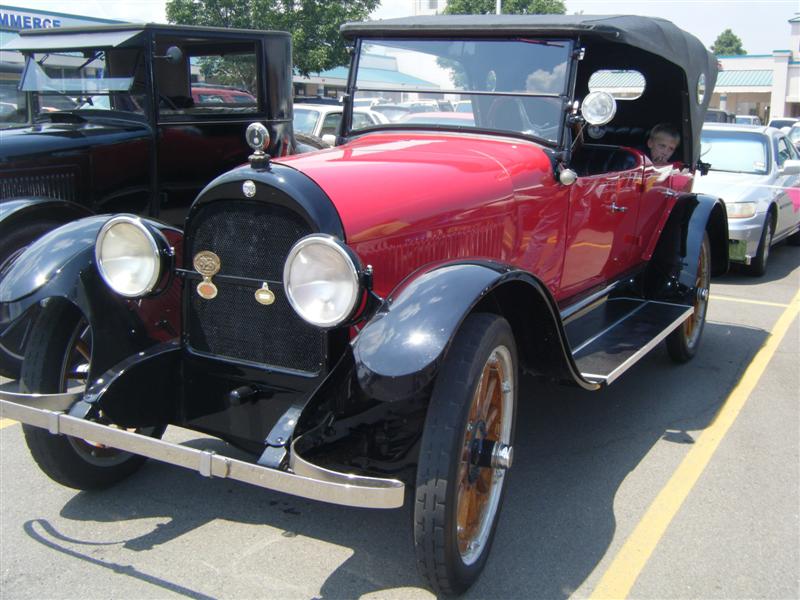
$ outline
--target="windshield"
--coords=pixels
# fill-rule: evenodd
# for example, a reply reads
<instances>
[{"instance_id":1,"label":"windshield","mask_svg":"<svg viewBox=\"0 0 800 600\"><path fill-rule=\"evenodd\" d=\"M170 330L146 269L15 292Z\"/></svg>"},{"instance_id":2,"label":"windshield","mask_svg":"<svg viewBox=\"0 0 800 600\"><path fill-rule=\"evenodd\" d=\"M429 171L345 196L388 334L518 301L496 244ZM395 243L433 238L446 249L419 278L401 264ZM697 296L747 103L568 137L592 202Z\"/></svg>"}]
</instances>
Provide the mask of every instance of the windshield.
<instances>
[{"instance_id":1,"label":"windshield","mask_svg":"<svg viewBox=\"0 0 800 600\"><path fill-rule=\"evenodd\" d=\"M760 134L747 132L703 131L701 138L701 157L704 162L710 163L712 171L719 171L754 174L766 174L768 170L767 138Z\"/></svg>"},{"instance_id":2,"label":"windshield","mask_svg":"<svg viewBox=\"0 0 800 600\"><path fill-rule=\"evenodd\" d=\"M143 82L136 79L140 52L136 49L117 49L110 51L89 49L77 52L56 53L37 53L28 58L20 87L22 91L38 93L39 114L88 109L103 110L123 110L133 112L142 112L143 102Z\"/></svg>"},{"instance_id":3,"label":"windshield","mask_svg":"<svg viewBox=\"0 0 800 600\"><path fill-rule=\"evenodd\" d=\"M520 39L516 40L362 40L360 48L353 100L380 97L385 104L372 106L388 118L390 126L431 126L448 128L487 129L533 136L554 144L559 138L563 112L563 97L567 92L569 60L572 42L565 40ZM454 105L467 118L452 118ZM412 119L408 114L425 112L425 119Z\"/></svg>"},{"instance_id":4,"label":"windshield","mask_svg":"<svg viewBox=\"0 0 800 600\"><path fill-rule=\"evenodd\" d=\"M789 131L788 136L791 141L796 144L800 141L800 127L791 127L793 128Z\"/></svg>"}]
</instances>

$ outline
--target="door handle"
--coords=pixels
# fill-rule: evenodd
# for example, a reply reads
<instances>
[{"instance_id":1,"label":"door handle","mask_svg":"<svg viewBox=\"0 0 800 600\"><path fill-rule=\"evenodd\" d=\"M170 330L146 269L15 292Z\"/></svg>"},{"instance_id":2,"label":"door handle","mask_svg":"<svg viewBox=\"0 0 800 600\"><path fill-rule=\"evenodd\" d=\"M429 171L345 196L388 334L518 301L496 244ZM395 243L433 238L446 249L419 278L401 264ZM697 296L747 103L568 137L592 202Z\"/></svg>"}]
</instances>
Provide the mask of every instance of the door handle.
<instances>
[{"instance_id":1,"label":"door handle","mask_svg":"<svg viewBox=\"0 0 800 600\"><path fill-rule=\"evenodd\" d=\"M613 201L610 207L612 212L620 212L622 213L627 212L628 208L629 207L619 206Z\"/></svg>"}]
</instances>

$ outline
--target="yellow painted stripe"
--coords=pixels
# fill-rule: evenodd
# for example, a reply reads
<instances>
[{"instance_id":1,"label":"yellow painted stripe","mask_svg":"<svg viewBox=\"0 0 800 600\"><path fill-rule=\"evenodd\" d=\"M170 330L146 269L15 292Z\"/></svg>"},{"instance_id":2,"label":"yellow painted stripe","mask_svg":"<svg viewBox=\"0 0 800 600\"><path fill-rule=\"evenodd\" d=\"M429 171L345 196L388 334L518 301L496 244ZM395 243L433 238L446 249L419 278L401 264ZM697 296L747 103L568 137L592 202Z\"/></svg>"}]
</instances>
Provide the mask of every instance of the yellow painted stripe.
<instances>
[{"instance_id":1,"label":"yellow painted stripe","mask_svg":"<svg viewBox=\"0 0 800 600\"><path fill-rule=\"evenodd\" d=\"M766 301L746 299L742 298L713 294L711 296L711 300L716 300L742 303L760 305L777 307L782 308L787 308L790 304L785 304Z\"/></svg>"},{"instance_id":2,"label":"yellow painted stripe","mask_svg":"<svg viewBox=\"0 0 800 600\"><path fill-rule=\"evenodd\" d=\"M591 599L619 599L626 598L658 543L712 457L723 438L739 414L791 325L800 313L800 292L798 292L778 320L772 332L756 355L712 422L704 431L665 486L657 496L622 547L592 593Z\"/></svg>"},{"instance_id":3,"label":"yellow painted stripe","mask_svg":"<svg viewBox=\"0 0 800 600\"><path fill-rule=\"evenodd\" d=\"M0 418L0 429L13 425L17 423L17 421L10 419L4 418Z\"/></svg>"}]
</instances>

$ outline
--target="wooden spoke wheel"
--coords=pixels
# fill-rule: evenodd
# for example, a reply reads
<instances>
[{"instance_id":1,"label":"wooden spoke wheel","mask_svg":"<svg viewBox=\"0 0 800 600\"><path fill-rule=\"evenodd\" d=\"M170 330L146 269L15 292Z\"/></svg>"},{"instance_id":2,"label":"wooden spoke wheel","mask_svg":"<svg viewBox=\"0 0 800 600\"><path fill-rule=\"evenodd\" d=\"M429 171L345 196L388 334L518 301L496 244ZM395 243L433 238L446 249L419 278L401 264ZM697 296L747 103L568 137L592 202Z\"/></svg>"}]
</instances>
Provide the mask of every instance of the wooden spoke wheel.
<instances>
[{"instance_id":1,"label":"wooden spoke wheel","mask_svg":"<svg viewBox=\"0 0 800 600\"><path fill-rule=\"evenodd\" d=\"M65 300L54 298L45 305L33 326L22 369L21 388L27 392L54 393L83 390L87 388L92 356L92 335L90 326L78 309ZM62 485L79 489L93 489L111 486L134 472L144 463L145 458L88 440L62 435L52 435L47 430L23 424L25 439L34 459L45 474ZM145 435L160 437L165 427L151 427L134 430ZM101 412L99 422L113 426Z\"/></svg>"},{"instance_id":2,"label":"wooden spoke wheel","mask_svg":"<svg viewBox=\"0 0 800 600\"><path fill-rule=\"evenodd\" d=\"M680 326L667 337L667 349L670 356L675 362L686 362L693 357L699 345L706 319L710 287L710 245L708 237L705 233L700 250L694 291L693 312Z\"/></svg>"},{"instance_id":3,"label":"wooden spoke wheel","mask_svg":"<svg viewBox=\"0 0 800 600\"><path fill-rule=\"evenodd\" d=\"M423 433L417 473L414 519L415 546L421 574L435 591L446 594L456 594L464 591L477 579L487 559L499 516L507 471L511 464L511 449L516 411L517 379L516 347L510 327L504 319L495 315L478 313L467 318L456 338L435 383Z\"/></svg>"}]
</instances>

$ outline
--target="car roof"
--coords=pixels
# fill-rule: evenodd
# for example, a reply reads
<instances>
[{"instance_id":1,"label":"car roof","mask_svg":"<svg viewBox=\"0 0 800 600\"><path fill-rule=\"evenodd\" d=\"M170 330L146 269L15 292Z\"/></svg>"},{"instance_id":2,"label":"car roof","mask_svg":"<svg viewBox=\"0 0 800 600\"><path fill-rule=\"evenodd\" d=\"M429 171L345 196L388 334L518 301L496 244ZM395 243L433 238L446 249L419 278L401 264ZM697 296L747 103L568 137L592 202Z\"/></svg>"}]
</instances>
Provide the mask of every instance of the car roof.
<instances>
[{"instance_id":1,"label":"car roof","mask_svg":"<svg viewBox=\"0 0 800 600\"><path fill-rule=\"evenodd\" d=\"M133 46L141 44L139 37L143 32L150 31L166 34L191 35L248 39L269 37L274 38L290 37L289 32L240 29L231 29L220 27L206 27L183 25L173 25L150 23L139 24L123 23L123 24L52 28L20 31L17 39L12 40L3 47L4 50L32 51L67 50L91 47L120 47Z\"/></svg>"},{"instance_id":2,"label":"car roof","mask_svg":"<svg viewBox=\"0 0 800 600\"><path fill-rule=\"evenodd\" d=\"M729 123L717 123L709 122L703 125L703 130L726 131L740 132L761 133L766 135L783 133L778 129L773 127L762 125L741 124Z\"/></svg>"}]
</instances>

